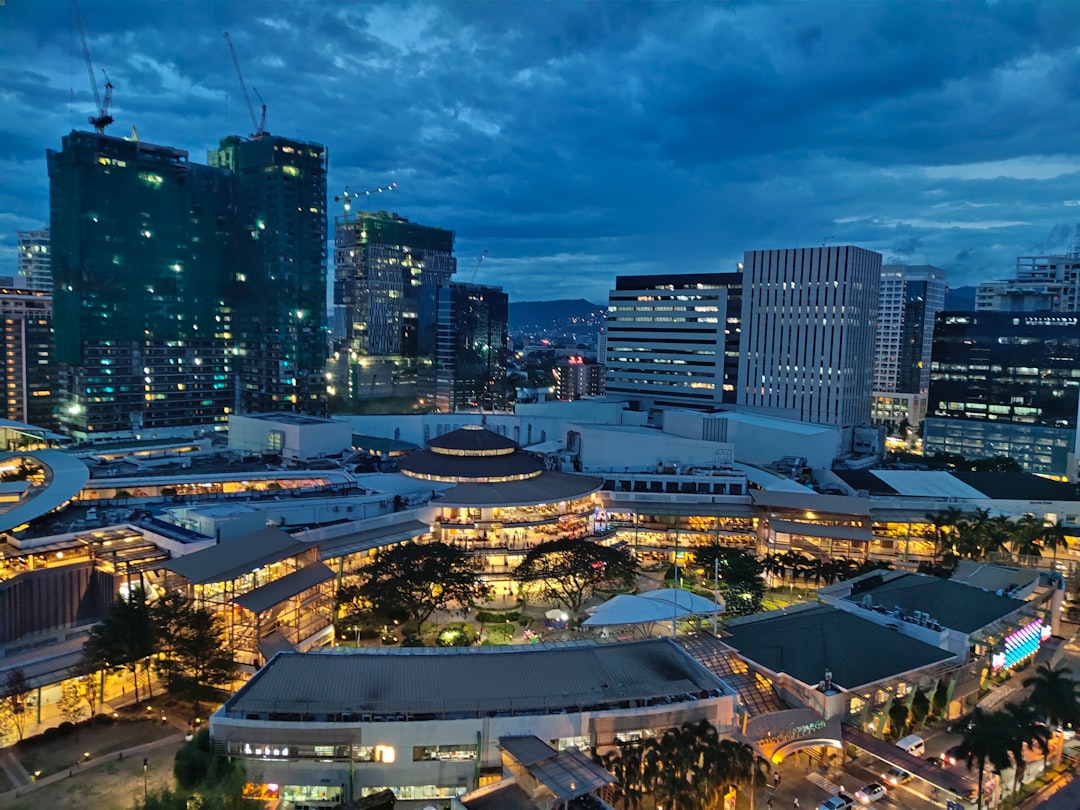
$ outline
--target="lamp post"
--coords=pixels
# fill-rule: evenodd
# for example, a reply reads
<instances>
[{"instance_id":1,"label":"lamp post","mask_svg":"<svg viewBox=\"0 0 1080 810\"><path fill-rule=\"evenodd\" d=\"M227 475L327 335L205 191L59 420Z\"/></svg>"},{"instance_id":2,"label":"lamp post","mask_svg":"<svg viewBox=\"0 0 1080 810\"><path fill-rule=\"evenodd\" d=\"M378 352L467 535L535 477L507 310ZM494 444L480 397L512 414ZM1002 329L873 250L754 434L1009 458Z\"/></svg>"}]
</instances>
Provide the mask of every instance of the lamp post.
<instances>
[{"instance_id":1,"label":"lamp post","mask_svg":"<svg viewBox=\"0 0 1080 810\"><path fill-rule=\"evenodd\" d=\"M144 786L144 804L146 804L148 800L148 758L144 757L143 760Z\"/></svg>"}]
</instances>

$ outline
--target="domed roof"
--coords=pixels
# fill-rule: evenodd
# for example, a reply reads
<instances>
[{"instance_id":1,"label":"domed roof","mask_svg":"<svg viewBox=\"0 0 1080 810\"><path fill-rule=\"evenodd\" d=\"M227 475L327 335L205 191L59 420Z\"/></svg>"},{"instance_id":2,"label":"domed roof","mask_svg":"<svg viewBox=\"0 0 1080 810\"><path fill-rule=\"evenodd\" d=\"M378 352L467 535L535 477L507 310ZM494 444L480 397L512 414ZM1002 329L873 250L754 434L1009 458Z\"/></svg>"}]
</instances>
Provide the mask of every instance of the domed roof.
<instances>
[{"instance_id":1,"label":"domed roof","mask_svg":"<svg viewBox=\"0 0 1080 810\"><path fill-rule=\"evenodd\" d=\"M432 480L466 482L494 482L526 479L541 475L546 469L541 459L520 449L516 443L487 429L481 425L468 425L430 441L428 449L409 455L399 461L399 469L404 475Z\"/></svg>"},{"instance_id":2,"label":"domed roof","mask_svg":"<svg viewBox=\"0 0 1080 810\"><path fill-rule=\"evenodd\" d=\"M517 443L485 428L483 425L470 424L429 441L429 448L435 452L442 450L456 451L453 454L476 455L496 455L509 454L519 449Z\"/></svg>"}]
</instances>

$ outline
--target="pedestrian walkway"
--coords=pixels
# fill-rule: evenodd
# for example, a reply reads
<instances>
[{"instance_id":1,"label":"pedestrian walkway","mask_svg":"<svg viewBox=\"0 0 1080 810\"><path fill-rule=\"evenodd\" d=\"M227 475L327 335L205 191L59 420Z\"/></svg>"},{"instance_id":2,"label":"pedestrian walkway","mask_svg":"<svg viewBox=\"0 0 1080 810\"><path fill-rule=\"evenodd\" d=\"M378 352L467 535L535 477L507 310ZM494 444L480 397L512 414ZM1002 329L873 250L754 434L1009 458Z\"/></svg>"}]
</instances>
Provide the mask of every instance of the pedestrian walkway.
<instances>
[{"instance_id":1,"label":"pedestrian walkway","mask_svg":"<svg viewBox=\"0 0 1080 810\"><path fill-rule=\"evenodd\" d=\"M31 779L30 775L10 750L0 752L0 765L10 782L17 787L21 785L29 783Z\"/></svg>"},{"instance_id":2,"label":"pedestrian walkway","mask_svg":"<svg viewBox=\"0 0 1080 810\"><path fill-rule=\"evenodd\" d=\"M0 794L0 805L19 797L24 796L43 787L74 776L76 772L80 772L126 758L141 757L154 750L185 741L186 734L179 733L170 736L99 757L89 759L75 767L59 771L37 780L21 784L15 790ZM10 757L12 752L4 752Z\"/></svg>"}]
</instances>

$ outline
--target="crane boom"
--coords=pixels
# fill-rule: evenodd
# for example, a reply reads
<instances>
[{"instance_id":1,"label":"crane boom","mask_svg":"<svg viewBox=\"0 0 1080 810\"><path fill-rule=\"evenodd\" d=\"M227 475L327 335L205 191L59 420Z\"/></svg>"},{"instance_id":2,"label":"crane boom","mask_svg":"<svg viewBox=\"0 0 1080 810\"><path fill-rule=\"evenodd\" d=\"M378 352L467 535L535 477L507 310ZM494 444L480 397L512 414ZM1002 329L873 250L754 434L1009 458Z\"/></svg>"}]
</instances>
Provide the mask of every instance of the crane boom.
<instances>
[{"instance_id":1,"label":"crane boom","mask_svg":"<svg viewBox=\"0 0 1080 810\"><path fill-rule=\"evenodd\" d=\"M104 134L105 128L115 120L109 113L112 97L113 86L103 67L102 71L105 78L105 98L103 104L96 80L95 73L86 35L77 0L71 0L81 40L83 53L98 114L88 118L89 123L93 125L97 134Z\"/></svg>"},{"instance_id":2,"label":"crane boom","mask_svg":"<svg viewBox=\"0 0 1080 810\"><path fill-rule=\"evenodd\" d=\"M256 115L249 93L247 84L244 79L241 67L230 36L228 32L224 32L224 38L227 43L229 50L243 93L244 98L254 130L253 137L257 138L267 134L265 127L266 108L263 104L263 117L261 127Z\"/></svg>"},{"instance_id":3,"label":"crane boom","mask_svg":"<svg viewBox=\"0 0 1080 810\"><path fill-rule=\"evenodd\" d=\"M488 253L488 249L483 249L474 269L474 271L470 279L470 283L474 283L477 275L482 264Z\"/></svg>"},{"instance_id":4,"label":"crane boom","mask_svg":"<svg viewBox=\"0 0 1080 810\"><path fill-rule=\"evenodd\" d=\"M397 188L397 182L392 182L387 186L374 188L358 192L351 192L348 185L345 186L343 193L334 197L335 202L343 202L344 215L347 221L347 219L352 207L352 200L378 193L391 191Z\"/></svg>"}]
</instances>

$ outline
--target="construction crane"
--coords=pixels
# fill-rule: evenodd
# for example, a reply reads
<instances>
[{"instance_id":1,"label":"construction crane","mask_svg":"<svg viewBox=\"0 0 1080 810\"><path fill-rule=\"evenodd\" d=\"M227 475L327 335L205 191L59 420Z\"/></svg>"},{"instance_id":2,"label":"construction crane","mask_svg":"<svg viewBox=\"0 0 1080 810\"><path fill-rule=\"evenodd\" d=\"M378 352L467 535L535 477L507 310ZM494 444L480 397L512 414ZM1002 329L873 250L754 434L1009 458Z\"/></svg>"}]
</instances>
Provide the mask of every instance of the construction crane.
<instances>
[{"instance_id":1,"label":"construction crane","mask_svg":"<svg viewBox=\"0 0 1080 810\"><path fill-rule=\"evenodd\" d=\"M104 134L106 127L115 120L109 112L114 87L103 67L102 72L105 79L104 89L105 93L103 102L99 92L95 73L86 35L77 0L72 0L73 8L81 39L83 53L97 109L97 115L88 117L88 121L98 134Z\"/></svg>"},{"instance_id":2,"label":"construction crane","mask_svg":"<svg viewBox=\"0 0 1080 810\"><path fill-rule=\"evenodd\" d=\"M359 192L351 192L350 187L346 185L341 195L336 195L333 199L337 202L343 202L344 213L346 220L352 207L352 200L378 193L391 191L397 188L397 183L393 182L387 186L374 188Z\"/></svg>"},{"instance_id":3,"label":"construction crane","mask_svg":"<svg viewBox=\"0 0 1080 810\"><path fill-rule=\"evenodd\" d=\"M488 249L484 249L479 257L470 280L470 283L474 283L477 275L482 264L488 253Z\"/></svg>"},{"instance_id":4,"label":"construction crane","mask_svg":"<svg viewBox=\"0 0 1080 810\"><path fill-rule=\"evenodd\" d=\"M224 32L224 38L228 45L229 51L242 89L245 102L255 131L251 137L257 139L270 134L266 129L267 105L262 103L261 114L261 119L257 119L247 86L243 76L240 64L231 39L228 32ZM259 96L260 103L263 100Z\"/></svg>"}]
</instances>

